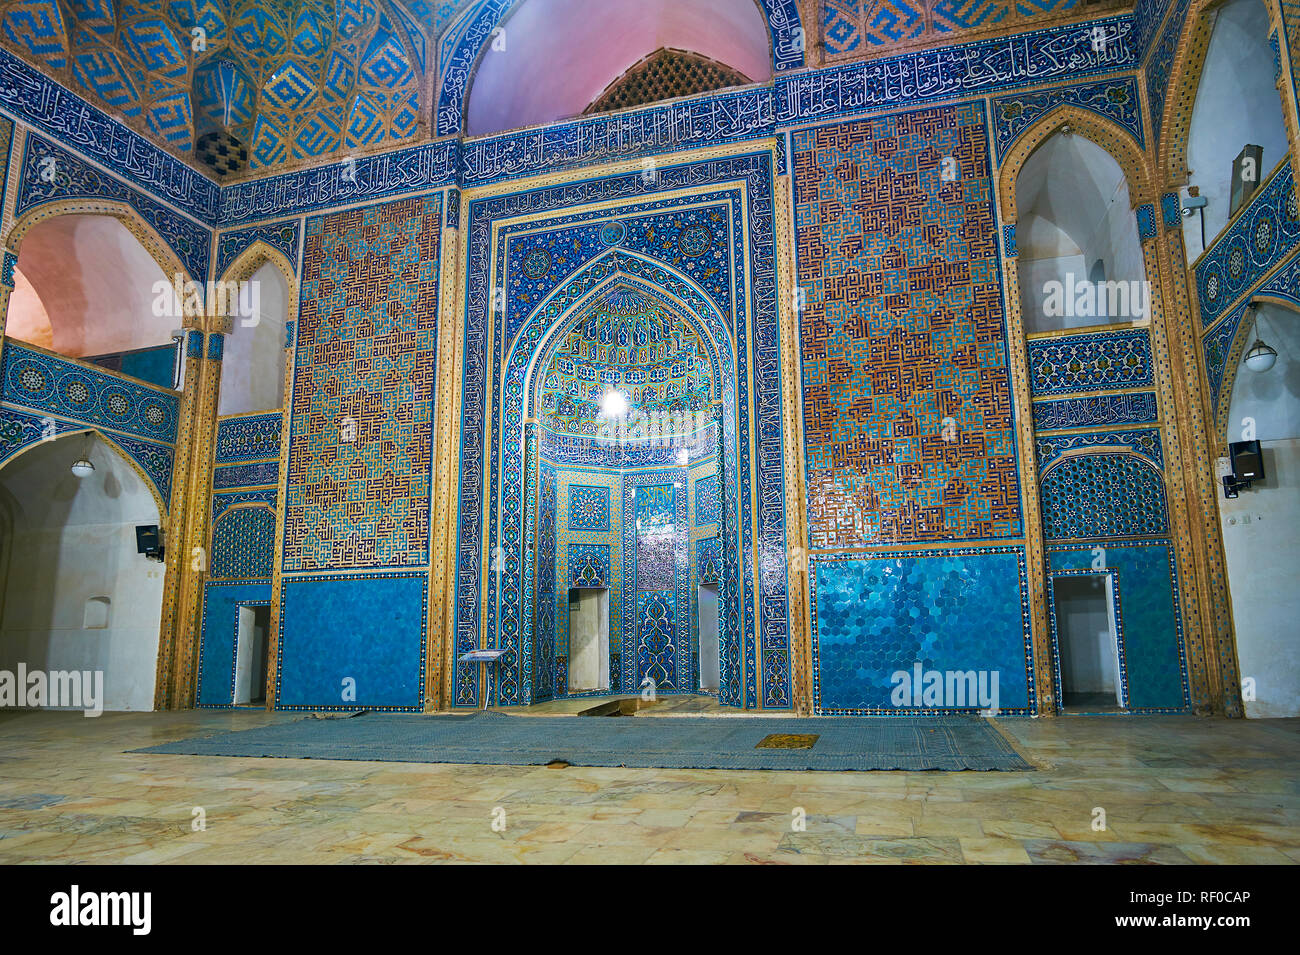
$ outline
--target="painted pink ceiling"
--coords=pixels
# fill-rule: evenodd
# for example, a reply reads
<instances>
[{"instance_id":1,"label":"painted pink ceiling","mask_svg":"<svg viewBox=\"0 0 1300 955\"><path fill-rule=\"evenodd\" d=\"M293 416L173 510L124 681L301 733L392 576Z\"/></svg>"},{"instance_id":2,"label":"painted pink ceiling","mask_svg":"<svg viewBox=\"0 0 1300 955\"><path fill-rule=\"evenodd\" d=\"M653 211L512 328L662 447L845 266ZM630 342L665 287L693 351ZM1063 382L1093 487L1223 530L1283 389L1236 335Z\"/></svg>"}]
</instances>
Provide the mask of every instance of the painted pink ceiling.
<instances>
[{"instance_id":1,"label":"painted pink ceiling","mask_svg":"<svg viewBox=\"0 0 1300 955\"><path fill-rule=\"evenodd\" d=\"M644 57L662 47L686 50L715 59L759 83L772 76L770 37L764 16L755 0L525 0L504 24L504 50L485 48L471 88L467 113L467 133L481 135L569 118L580 114L611 82Z\"/></svg>"},{"instance_id":2,"label":"painted pink ceiling","mask_svg":"<svg viewBox=\"0 0 1300 955\"><path fill-rule=\"evenodd\" d=\"M138 241L115 217L96 215L64 215L38 223L23 237L17 268L28 280L28 286L14 288L9 313L22 315L35 332L42 309L52 333L52 350L71 357L84 357L167 343L172 330L181 326L179 317L153 314L154 284L165 279L162 269Z\"/></svg>"}]
</instances>

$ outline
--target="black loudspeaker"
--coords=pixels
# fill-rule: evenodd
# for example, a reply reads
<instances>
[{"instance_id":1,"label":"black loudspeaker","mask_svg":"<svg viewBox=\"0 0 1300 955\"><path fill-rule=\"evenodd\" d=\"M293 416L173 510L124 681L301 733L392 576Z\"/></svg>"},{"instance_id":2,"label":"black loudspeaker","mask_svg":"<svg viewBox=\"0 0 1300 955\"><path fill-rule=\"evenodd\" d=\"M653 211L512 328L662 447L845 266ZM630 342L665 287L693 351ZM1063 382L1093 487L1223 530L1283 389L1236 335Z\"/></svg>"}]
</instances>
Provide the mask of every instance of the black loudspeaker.
<instances>
[{"instance_id":1,"label":"black loudspeaker","mask_svg":"<svg viewBox=\"0 0 1300 955\"><path fill-rule=\"evenodd\" d=\"M162 561L164 550L159 525L138 525L136 528L137 552L153 560Z\"/></svg>"},{"instance_id":2,"label":"black loudspeaker","mask_svg":"<svg viewBox=\"0 0 1300 955\"><path fill-rule=\"evenodd\" d=\"M1259 440L1236 442L1229 445L1229 449L1233 475L1238 482L1262 481L1265 477L1261 448Z\"/></svg>"}]
</instances>

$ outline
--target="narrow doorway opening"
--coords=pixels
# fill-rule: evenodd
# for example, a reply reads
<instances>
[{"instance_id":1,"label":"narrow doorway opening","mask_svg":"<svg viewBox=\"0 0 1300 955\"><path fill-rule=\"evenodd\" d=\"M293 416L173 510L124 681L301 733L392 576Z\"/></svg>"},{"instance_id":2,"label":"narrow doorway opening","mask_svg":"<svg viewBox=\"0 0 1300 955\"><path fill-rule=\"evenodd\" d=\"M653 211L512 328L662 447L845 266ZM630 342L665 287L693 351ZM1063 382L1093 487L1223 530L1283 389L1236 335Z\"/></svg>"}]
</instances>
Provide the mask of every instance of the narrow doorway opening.
<instances>
[{"instance_id":1,"label":"narrow doorway opening","mask_svg":"<svg viewBox=\"0 0 1300 955\"><path fill-rule=\"evenodd\" d=\"M699 690L716 695L720 686L719 611L718 584L699 584L697 600L699 646Z\"/></svg>"},{"instance_id":2,"label":"narrow doorway opening","mask_svg":"<svg viewBox=\"0 0 1300 955\"><path fill-rule=\"evenodd\" d=\"M609 689L609 592L607 588L570 588L568 601L569 637L568 692L573 693Z\"/></svg>"},{"instance_id":3,"label":"narrow doorway opening","mask_svg":"<svg viewBox=\"0 0 1300 955\"><path fill-rule=\"evenodd\" d=\"M269 648L270 606L240 606L238 612L234 705L256 705L265 704Z\"/></svg>"},{"instance_id":4,"label":"narrow doorway opening","mask_svg":"<svg viewBox=\"0 0 1300 955\"><path fill-rule=\"evenodd\" d=\"M1112 582L1110 574L1057 576L1052 583L1055 595L1062 706L1069 710L1101 711L1124 708Z\"/></svg>"}]
</instances>

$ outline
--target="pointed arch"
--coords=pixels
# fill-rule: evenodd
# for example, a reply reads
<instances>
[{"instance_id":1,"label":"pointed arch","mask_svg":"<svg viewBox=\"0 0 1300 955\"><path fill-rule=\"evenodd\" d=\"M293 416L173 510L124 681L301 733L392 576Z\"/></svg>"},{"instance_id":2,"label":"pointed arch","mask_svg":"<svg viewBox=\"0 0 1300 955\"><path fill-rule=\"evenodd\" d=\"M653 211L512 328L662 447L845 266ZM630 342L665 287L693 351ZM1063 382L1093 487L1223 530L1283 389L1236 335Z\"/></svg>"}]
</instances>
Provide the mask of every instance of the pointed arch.
<instances>
[{"instance_id":1,"label":"pointed arch","mask_svg":"<svg viewBox=\"0 0 1300 955\"><path fill-rule=\"evenodd\" d=\"M296 322L298 307L298 281L295 264L281 251L262 239L257 239L239 254L219 278L220 282L237 283L247 281L264 265L270 264L283 276L288 293L286 322L290 325ZM211 315L210 320L212 327L208 330L230 334L231 316Z\"/></svg>"},{"instance_id":2,"label":"pointed arch","mask_svg":"<svg viewBox=\"0 0 1300 955\"><path fill-rule=\"evenodd\" d=\"M1231 0L1192 0L1175 41L1165 83L1166 94L1158 117L1160 134L1156 147L1158 173L1169 186L1184 186L1189 178L1188 157L1194 109L1204 75L1207 54L1214 34L1216 12ZM1258 0L1267 11L1272 52L1277 59L1274 80L1279 96L1278 106L1292 151L1292 162L1295 163L1295 144L1300 141L1300 134L1295 113L1294 91L1288 84L1286 71L1282 69L1280 46L1287 28L1282 19L1278 4L1272 0ZM1154 68L1157 54L1153 54L1148 73Z\"/></svg>"},{"instance_id":3,"label":"pointed arch","mask_svg":"<svg viewBox=\"0 0 1300 955\"><path fill-rule=\"evenodd\" d=\"M1180 35L1174 45L1174 54L1166 84L1166 92L1159 119L1160 140L1153 144L1157 151L1159 172L1169 186L1182 186L1188 179L1187 154L1193 110L1212 33L1213 19L1210 15L1214 7L1221 5L1226 0L1192 0L1183 22ZM1146 66L1149 73L1156 66L1153 61Z\"/></svg>"},{"instance_id":4,"label":"pointed arch","mask_svg":"<svg viewBox=\"0 0 1300 955\"><path fill-rule=\"evenodd\" d=\"M527 0L479 0L467 7L443 32L438 41L438 71L434 120L436 136L465 134L470 96L480 67L493 42ZM806 49L820 28L814 24L810 34L802 24L798 0L752 0L766 25L769 36L769 51L774 75L804 66Z\"/></svg>"},{"instance_id":5,"label":"pointed arch","mask_svg":"<svg viewBox=\"0 0 1300 955\"><path fill-rule=\"evenodd\" d=\"M1215 416L1214 425L1215 445L1222 454L1227 453L1229 419L1234 388L1242 365L1242 358L1256 324L1241 320L1246 310L1254 303L1264 303L1276 305L1292 313L1300 320L1300 301L1276 290L1259 289L1255 292L1233 312L1229 321L1236 323L1224 361L1223 373L1217 392L1213 395Z\"/></svg>"},{"instance_id":6,"label":"pointed arch","mask_svg":"<svg viewBox=\"0 0 1300 955\"><path fill-rule=\"evenodd\" d=\"M712 400L725 400L722 388L722 379L734 374L734 365L729 354L720 348L711 331L687 305L676 297L638 277L617 269L589 289L578 299L568 306L562 316L551 324L534 349L524 376L525 417L532 416L539 403L540 376L538 372L555 348L582 317L589 306L607 291L618 285L628 285L661 302L696 331L709 349L713 373Z\"/></svg>"},{"instance_id":7,"label":"pointed arch","mask_svg":"<svg viewBox=\"0 0 1300 955\"><path fill-rule=\"evenodd\" d=\"M169 513L169 508L154 480L126 450L112 436L99 428L86 426L58 432L52 440L56 442L81 435L92 434L108 448L114 452L141 480L150 493L157 509L160 527L167 528ZM0 473L13 462L35 448L42 446L45 442L38 440L27 444L0 460Z\"/></svg>"},{"instance_id":8,"label":"pointed arch","mask_svg":"<svg viewBox=\"0 0 1300 955\"><path fill-rule=\"evenodd\" d=\"M4 248L18 256L23 240L33 227L39 223L65 215L100 215L115 218L136 238L167 277L180 276L185 283L197 281L165 239L132 208L125 203L111 200L76 198L44 203L26 212L14 222L4 239ZM183 317L185 327L201 327L202 315L186 312Z\"/></svg>"},{"instance_id":9,"label":"pointed arch","mask_svg":"<svg viewBox=\"0 0 1300 955\"><path fill-rule=\"evenodd\" d=\"M1081 135L1104 150L1118 164L1126 179L1132 209L1152 201L1153 191L1147 171L1142 149L1132 134L1116 123L1091 111L1069 104L1063 104L1054 108L1024 130L1010 145L998 173L999 209L1003 223L1012 224L1018 222L1017 181L1025 163L1044 142L1068 124L1073 133Z\"/></svg>"}]
</instances>

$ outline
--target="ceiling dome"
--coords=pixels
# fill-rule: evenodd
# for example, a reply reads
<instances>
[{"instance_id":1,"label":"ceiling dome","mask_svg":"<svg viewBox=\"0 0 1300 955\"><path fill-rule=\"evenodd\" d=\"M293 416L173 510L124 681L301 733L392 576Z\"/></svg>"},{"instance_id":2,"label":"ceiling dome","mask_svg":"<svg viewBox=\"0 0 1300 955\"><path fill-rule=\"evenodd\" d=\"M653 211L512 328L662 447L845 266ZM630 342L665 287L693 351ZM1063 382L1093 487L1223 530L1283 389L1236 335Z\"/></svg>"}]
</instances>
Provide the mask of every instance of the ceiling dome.
<instances>
[{"instance_id":1,"label":"ceiling dome","mask_svg":"<svg viewBox=\"0 0 1300 955\"><path fill-rule=\"evenodd\" d=\"M428 38L454 11L454 4L414 2L421 16L433 21L422 27L411 13L392 0L67 0L0 0L0 40L82 95L117 112L175 152L192 154L220 173L256 169L411 137L418 132L421 81L428 57Z\"/></svg>"},{"instance_id":2,"label":"ceiling dome","mask_svg":"<svg viewBox=\"0 0 1300 955\"><path fill-rule=\"evenodd\" d=\"M696 420L686 415L706 410L711 400L712 373L707 351L694 328L644 291L618 283L592 303L556 347L544 366L539 391L541 421L548 430L559 434L596 436L602 431L602 402L607 392L621 392L630 414L638 411L650 417L680 415L687 421Z\"/></svg>"}]
</instances>

